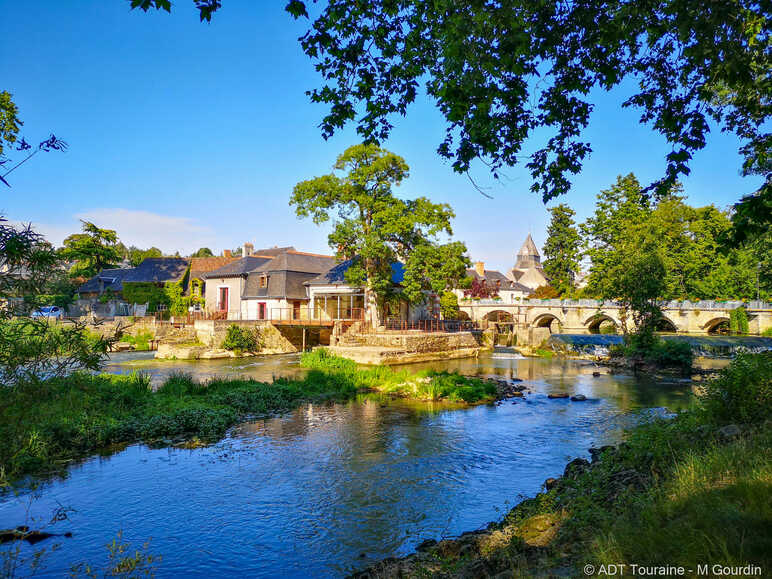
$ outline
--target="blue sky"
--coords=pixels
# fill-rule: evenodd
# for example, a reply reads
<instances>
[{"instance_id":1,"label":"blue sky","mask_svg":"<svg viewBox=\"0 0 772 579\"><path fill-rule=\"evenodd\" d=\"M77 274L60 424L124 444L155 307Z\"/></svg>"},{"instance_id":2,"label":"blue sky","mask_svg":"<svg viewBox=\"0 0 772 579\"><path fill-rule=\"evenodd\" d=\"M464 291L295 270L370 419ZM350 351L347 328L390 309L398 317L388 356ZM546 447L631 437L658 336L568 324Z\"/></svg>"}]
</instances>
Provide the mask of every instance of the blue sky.
<instances>
[{"instance_id":1,"label":"blue sky","mask_svg":"<svg viewBox=\"0 0 772 579\"><path fill-rule=\"evenodd\" d=\"M178 1L172 14L131 12L124 0L4 2L0 23L0 88L12 92L25 124L23 132L30 142L39 142L51 131L69 143L68 152L41 154L10 176L13 189L0 188L0 210L12 220L31 222L56 243L78 228L80 216L117 230L124 243L187 252L205 245L218 252L251 240L256 246L291 245L307 251L326 252L328 228L297 220L287 201L296 182L328 172L337 154L358 140L352 128L324 142L317 127L325 109L309 103L305 92L320 81L296 39L305 29L283 12L284 2L227 1L209 25L200 23L190 1ZM515 254L529 230L539 246L544 242L548 213L539 196L528 192L531 182L527 171L519 167L506 170L507 178L496 183L482 165L472 175L495 198L485 199L435 151L444 136L444 120L428 99L421 98L397 125L386 147L403 156L411 167L411 177L398 191L406 197L424 195L435 201L450 203L455 208L454 236L466 242L472 258L494 268L510 268ZM601 93L587 135L595 150L568 195L560 199L573 207L581 220L592 211L595 195L622 174L633 171L645 184L662 175L667 147L660 136L638 123L638 113L620 108L625 92ZM758 180L741 178L737 138L715 131L709 146L694 157L691 176L683 181L691 204L726 206L758 186Z\"/></svg>"}]
</instances>

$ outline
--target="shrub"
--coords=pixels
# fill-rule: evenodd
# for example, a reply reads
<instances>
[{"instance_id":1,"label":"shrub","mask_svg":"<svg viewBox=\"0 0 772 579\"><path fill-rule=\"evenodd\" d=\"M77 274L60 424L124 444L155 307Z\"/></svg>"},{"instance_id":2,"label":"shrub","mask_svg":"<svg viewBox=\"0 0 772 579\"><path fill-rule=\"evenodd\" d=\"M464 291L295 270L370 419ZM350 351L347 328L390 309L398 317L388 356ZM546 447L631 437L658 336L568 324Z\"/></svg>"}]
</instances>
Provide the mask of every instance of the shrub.
<instances>
[{"instance_id":1,"label":"shrub","mask_svg":"<svg viewBox=\"0 0 772 579\"><path fill-rule=\"evenodd\" d=\"M706 395L702 401L702 405L709 418L717 422L755 422L762 421L769 417L772 410L772 352L757 354L741 352L718 377L708 382L705 389Z\"/></svg>"},{"instance_id":2,"label":"shrub","mask_svg":"<svg viewBox=\"0 0 772 579\"><path fill-rule=\"evenodd\" d=\"M748 319L746 309L742 306L730 311L730 317L729 328L731 333L738 334L748 334L749 329Z\"/></svg>"},{"instance_id":3,"label":"shrub","mask_svg":"<svg viewBox=\"0 0 772 579\"><path fill-rule=\"evenodd\" d=\"M256 329L251 330L247 328L244 328L235 324L231 324L227 330L226 337L222 344L222 348L240 353L245 352L253 353L258 351L261 345L258 333Z\"/></svg>"}]
</instances>

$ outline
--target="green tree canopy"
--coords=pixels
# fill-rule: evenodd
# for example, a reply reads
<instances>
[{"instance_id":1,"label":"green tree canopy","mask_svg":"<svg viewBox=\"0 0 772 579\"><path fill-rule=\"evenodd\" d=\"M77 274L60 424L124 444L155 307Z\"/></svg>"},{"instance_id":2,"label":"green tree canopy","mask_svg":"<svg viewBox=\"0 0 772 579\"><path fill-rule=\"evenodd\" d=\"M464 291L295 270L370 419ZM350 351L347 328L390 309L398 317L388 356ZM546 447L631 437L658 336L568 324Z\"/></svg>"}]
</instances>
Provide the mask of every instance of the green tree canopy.
<instances>
[{"instance_id":1,"label":"green tree canopy","mask_svg":"<svg viewBox=\"0 0 772 579\"><path fill-rule=\"evenodd\" d=\"M574 288L574 280L579 270L581 238L573 218L575 213L567 204L560 204L550 209L551 220L547 230L548 236L543 249L545 259L543 267L545 272L550 280L550 285L555 288L560 295L570 295Z\"/></svg>"},{"instance_id":2,"label":"green tree canopy","mask_svg":"<svg viewBox=\"0 0 772 579\"><path fill-rule=\"evenodd\" d=\"M612 188L599 192L595 213L581 226L586 254L592 260L585 294L613 298L621 275L628 266L629 253L637 253L640 247L657 247L664 269L660 299L752 299L756 297L757 275L761 297L768 296L772 286L771 274L762 275L760 264L770 264L769 248L772 243L772 236L768 233L743 247L726 249L722 241L730 232L732 225L730 214L711 205L698 208L690 207L680 195L680 187L676 187L667 195L654 202L645 197L637 180L632 174L619 178Z\"/></svg>"},{"instance_id":3,"label":"green tree canopy","mask_svg":"<svg viewBox=\"0 0 772 579\"><path fill-rule=\"evenodd\" d=\"M162 251L156 247L152 247L148 249L141 249L135 246L132 246L128 249L127 256L132 266L136 267L144 261L144 259L152 257L162 257L163 255Z\"/></svg>"},{"instance_id":4,"label":"green tree canopy","mask_svg":"<svg viewBox=\"0 0 772 579\"><path fill-rule=\"evenodd\" d=\"M92 277L104 269L112 267L120 261L122 257L118 243L117 233L113 230L100 228L90 222L81 220L83 233L72 234L64 240L60 253L62 259L75 262L70 271L71 277Z\"/></svg>"},{"instance_id":5,"label":"green tree canopy","mask_svg":"<svg viewBox=\"0 0 772 579\"><path fill-rule=\"evenodd\" d=\"M198 249L195 253L193 253L191 257L213 257L214 255L211 249L207 247L203 247Z\"/></svg>"},{"instance_id":6,"label":"green tree canopy","mask_svg":"<svg viewBox=\"0 0 772 579\"><path fill-rule=\"evenodd\" d=\"M338 157L331 174L298 183L294 188L290 203L295 206L297 215L302 218L309 217L317 224L333 219L333 230L328 239L340 259L353 258L353 263L346 273L346 282L365 287L368 322L380 326L382 305L392 288L392 264L399 260L405 264L404 295L410 302L423 299L422 290L431 290L439 293L464 276L468 260L465 256L466 247L460 242L441 244L438 239L439 234L452 235L450 220L455 216L449 205L432 203L425 197L409 200L399 199L391 190L409 176L409 169L404 159L373 144L363 144L350 147Z\"/></svg>"}]
</instances>

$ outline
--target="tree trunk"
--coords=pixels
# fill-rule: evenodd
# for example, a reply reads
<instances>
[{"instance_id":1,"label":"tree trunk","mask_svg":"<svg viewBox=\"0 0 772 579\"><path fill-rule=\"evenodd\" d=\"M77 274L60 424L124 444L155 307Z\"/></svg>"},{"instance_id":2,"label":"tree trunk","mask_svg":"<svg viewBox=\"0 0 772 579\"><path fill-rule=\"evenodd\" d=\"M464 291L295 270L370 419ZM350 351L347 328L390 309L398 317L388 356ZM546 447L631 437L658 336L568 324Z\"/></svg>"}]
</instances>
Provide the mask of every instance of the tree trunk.
<instances>
[{"instance_id":1,"label":"tree trunk","mask_svg":"<svg viewBox=\"0 0 772 579\"><path fill-rule=\"evenodd\" d=\"M376 293L369 289L365 289L365 323L374 328L378 328L381 324L381 317L377 302Z\"/></svg>"}]
</instances>

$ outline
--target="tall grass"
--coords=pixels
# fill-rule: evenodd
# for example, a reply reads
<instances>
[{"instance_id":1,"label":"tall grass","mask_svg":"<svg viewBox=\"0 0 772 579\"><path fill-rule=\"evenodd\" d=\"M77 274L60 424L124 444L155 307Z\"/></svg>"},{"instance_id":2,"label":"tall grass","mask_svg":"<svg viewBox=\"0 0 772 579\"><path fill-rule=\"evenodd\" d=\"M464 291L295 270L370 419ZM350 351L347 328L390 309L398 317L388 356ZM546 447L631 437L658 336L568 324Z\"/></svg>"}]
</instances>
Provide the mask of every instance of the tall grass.
<instances>
[{"instance_id":1,"label":"tall grass","mask_svg":"<svg viewBox=\"0 0 772 579\"><path fill-rule=\"evenodd\" d=\"M351 360L333 355L323 348L301 354L301 365L358 389L369 389L391 394L423 400L473 403L494 399L497 393L495 386L488 381L462 376L458 373L425 371L413 373L403 369L397 370L387 366L376 366L361 368Z\"/></svg>"},{"instance_id":2,"label":"tall grass","mask_svg":"<svg viewBox=\"0 0 772 579\"><path fill-rule=\"evenodd\" d=\"M142 374L105 375L76 374L67 378L22 385L14 388L0 387L0 485L9 483L26 474L44 475L61 471L69 460L92 453L109 445L178 437L216 440L224 434L227 428L247 417L290 409L306 399L347 399L356 393L356 387L322 373L311 372L305 380L280 379L271 384L248 380L215 380L200 384L184 374L173 375L155 392L151 389L148 377Z\"/></svg>"}]
</instances>

